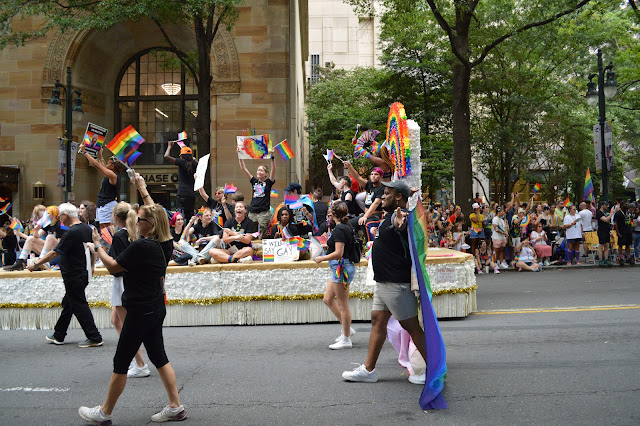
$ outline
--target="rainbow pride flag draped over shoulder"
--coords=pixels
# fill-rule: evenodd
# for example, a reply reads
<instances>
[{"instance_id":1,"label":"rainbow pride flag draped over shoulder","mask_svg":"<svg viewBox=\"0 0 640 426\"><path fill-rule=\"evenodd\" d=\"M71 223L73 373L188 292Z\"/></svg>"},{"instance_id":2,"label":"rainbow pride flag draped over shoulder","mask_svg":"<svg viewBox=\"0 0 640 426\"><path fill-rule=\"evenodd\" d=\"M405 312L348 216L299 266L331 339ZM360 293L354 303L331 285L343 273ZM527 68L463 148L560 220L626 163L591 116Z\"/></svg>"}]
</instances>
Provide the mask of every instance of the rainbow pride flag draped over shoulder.
<instances>
[{"instance_id":1,"label":"rainbow pride flag draped over shoulder","mask_svg":"<svg viewBox=\"0 0 640 426\"><path fill-rule=\"evenodd\" d=\"M137 150L144 141L143 137L130 125L118 133L110 143L105 146L119 159L130 167L141 154Z\"/></svg>"},{"instance_id":2,"label":"rainbow pride flag draped over shoulder","mask_svg":"<svg viewBox=\"0 0 640 426\"><path fill-rule=\"evenodd\" d=\"M436 316L431 303L432 293L429 277L426 271L425 262L427 254L428 240L426 213L420 199L418 199L417 206L410 214L408 218L408 232L410 249L413 266L419 286L426 345L427 365L426 381L420 399L420 405L422 409L446 409L448 406L442 394L447 370L446 363L446 350Z\"/></svg>"}]
</instances>

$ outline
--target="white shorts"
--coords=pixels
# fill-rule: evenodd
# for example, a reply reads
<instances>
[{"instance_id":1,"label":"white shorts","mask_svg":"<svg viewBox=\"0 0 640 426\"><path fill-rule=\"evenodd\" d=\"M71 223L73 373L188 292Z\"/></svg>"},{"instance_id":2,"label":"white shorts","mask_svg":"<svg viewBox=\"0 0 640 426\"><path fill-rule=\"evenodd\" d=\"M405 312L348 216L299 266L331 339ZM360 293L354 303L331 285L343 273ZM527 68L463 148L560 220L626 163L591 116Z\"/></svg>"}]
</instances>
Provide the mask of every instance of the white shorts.
<instances>
[{"instance_id":1,"label":"white shorts","mask_svg":"<svg viewBox=\"0 0 640 426\"><path fill-rule=\"evenodd\" d=\"M96 212L96 220L101 224L107 223L111 223L111 215L113 208L117 205L117 201L114 200L105 205L101 207L97 207Z\"/></svg>"},{"instance_id":2,"label":"white shorts","mask_svg":"<svg viewBox=\"0 0 640 426\"><path fill-rule=\"evenodd\" d=\"M112 291L111 296L111 307L118 306L122 306L122 295L124 291L123 278L122 276L118 277L113 277Z\"/></svg>"}]
</instances>

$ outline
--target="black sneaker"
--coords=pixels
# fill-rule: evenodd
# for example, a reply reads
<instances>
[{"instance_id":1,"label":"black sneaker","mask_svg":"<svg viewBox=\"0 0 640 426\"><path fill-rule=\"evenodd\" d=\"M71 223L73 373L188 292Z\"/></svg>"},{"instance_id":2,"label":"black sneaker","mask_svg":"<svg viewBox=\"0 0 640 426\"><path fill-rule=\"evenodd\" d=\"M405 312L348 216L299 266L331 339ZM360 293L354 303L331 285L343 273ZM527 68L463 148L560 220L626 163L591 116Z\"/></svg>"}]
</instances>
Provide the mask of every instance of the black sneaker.
<instances>
[{"instance_id":1,"label":"black sneaker","mask_svg":"<svg viewBox=\"0 0 640 426\"><path fill-rule=\"evenodd\" d=\"M635 263L634 259L632 258L628 258L630 259L627 259L626 263L630 265L634 265Z\"/></svg>"},{"instance_id":2,"label":"black sneaker","mask_svg":"<svg viewBox=\"0 0 640 426\"><path fill-rule=\"evenodd\" d=\"M102 340L100 341L95 341L91 339L86 339L86 340L80 343L78 343L78 346L81 348L95 347L102 346L104 342Z\"/></svg>"},{"instance_id":3,"label":"black sneaker","mask_svg":"<svg viewBox=\"0 0 640 426\"><path fill-rule=\"evenodd\" d=\"M50 343L57 345L62 345L65 343L62 341L58 341L54 336L54 334L51 334L44 337Z\"/></svg>"},{"instance_id":4,"label":"black sneaker","mask_svg":"<svg viewBox=\"0 0 640 426\"><path fill-rule=\"evenodd\" d=\"M24 270L24 267L25 263L24 259L17 259L15 263L14 264L9 266L5 266L3 269L6 271L20 271Z\"/></svg>"}]
</instances>

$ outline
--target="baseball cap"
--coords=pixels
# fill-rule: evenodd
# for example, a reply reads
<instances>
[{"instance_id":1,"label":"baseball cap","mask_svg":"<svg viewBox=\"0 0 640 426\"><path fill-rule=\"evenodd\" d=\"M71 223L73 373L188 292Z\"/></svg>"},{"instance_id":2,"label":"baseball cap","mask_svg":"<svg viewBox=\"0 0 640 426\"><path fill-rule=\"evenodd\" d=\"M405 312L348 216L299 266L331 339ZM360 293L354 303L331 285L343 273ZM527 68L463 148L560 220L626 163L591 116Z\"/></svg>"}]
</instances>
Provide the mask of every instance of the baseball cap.
<instances>
[{"instance_id":1,"label":"baseball cap","mask_svg":"<svg viewBox=\"0 0 640 426\"><path fill-rule=\"evenodd\" d=\"M302 188L300 184L296 182L292 182L283 190L286 192L296 192L299 194L301 194L302 190Z\"/></svg>"},{"instance_id":2,"label":"baseball cap","mask_svg":"<svg viewBox=\"0 0 640 426\"><path fill-rule=\"evenodd\" d=\"M180 155L187 154L192 154L192 149L186 146L184 147L182 147L180 151Z\"/></svg>"},{"instance_id":3,"label":"baseball cap","mask_svg":"<svg viewBox=\"0 0 640 426\"><path fill-rule=\"evenodd\" d=\"M472 209L476 209L481 207L480 204L478 204L477 202L472 204Z\"/></svg>"},{"instance_id":4,"label":"baseball cap","mask_svg":"<svg viewBox=\"0 0 640 426\"><path fill-rule=\"evenodd\" d=\"M386 182L382 182L383 185L387 187L392 188L399 192L403 197L404 199L408 200L411 194L411 191L408 185L404 182L400 180L395 180L397 181Z\"/></svg>"}]
</instances>

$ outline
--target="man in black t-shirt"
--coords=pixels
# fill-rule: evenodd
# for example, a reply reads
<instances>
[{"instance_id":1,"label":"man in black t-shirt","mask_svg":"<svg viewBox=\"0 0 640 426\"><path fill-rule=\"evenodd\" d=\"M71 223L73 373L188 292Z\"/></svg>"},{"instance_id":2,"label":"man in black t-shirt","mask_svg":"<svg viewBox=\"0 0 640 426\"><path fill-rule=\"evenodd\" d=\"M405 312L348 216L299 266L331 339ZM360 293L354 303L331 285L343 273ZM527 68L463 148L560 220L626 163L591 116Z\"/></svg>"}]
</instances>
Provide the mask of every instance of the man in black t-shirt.
<instances>
[{"instance_id":1,"label":"man in black t-shirt","mask_svg":"<svg viewBox=\"0 0 640 426\"><path fill-rule=\"evenodd\" d=\"M200 219L197 215L192 217L187 225L186 236L186 241L182 238L178 243L178 248L186 254L191 255L191 259L188 261L190 265L201 264L205 264L210 262L209 250L213 248L217 248L221 247L221 242L222 228L212 220L212 209L206 206ZM195 248L188 243L192 236L196 237L195 246L198 248Z\"/></svg>"},{"instance_id":2,"label":"man in black t-shirt","mask_svg":"<svg viewBox=\"0 0 640 426\"><path fill-rule=\"evenodd\" d=\"M85 244L92 241L92 231L89 226L81 222L78 218L77 208L73 204L66 203L59 206L60 221L69 228L62 237L60 242L53 251L49 252L35 263L29 267L31 271L59 255L60 259L59 264L65 288L65 295L62 301L62 312L54 328L54 333L46 336L47 341L57 345L63 344L67 330L73 315L75 315L87 338L84 342L80 343L78 347L91 347L100 346L104 343L102 337L96 326L85 295L85 289L88 284L94 259Z\"/></svg>"},{"instance_id":3,"label":"man in black t-shirt","mask_svg":"<svg viewBox=\"0 0 640 426\"><path fill-rule=\"evenodd\" d=\"M599 261L599 266L611 266L609 259L610 236L612 215L608 210L608 203L605 201L600 201L599 208L596 213L597 225L597 233L599 241L598 249Z\"/></svg>"},{"instance_id":4,"label":"man in black t-shirt","mask_svg":"<svg viewBox=\"0 0 640 426\"><path fill-rule=\"evenodd\" d=\"M243 202L237 202L234 208L235 216L224 224L222 239L224 243L228 245L229 249L214 248L209 251L209 254L216 263L251 263L253 260L253 249L250 242L255 238L254 232L256 234L255 224L251 219L247 218L246 211L246 207Z\"/></svg>"},{"instance_id":5,"label":"man in black t-shirt","mask_svg":"<svg viewBox=\"0 0 640 426\"><path fill-rule=\"evenodd\" d=\"M383 211L381 205L384 188L382 184L382 177L384 173L382 169L378 167L374 167L371 171L369 181L362 178L349 162L343 162L348 169L351 175L355 178L359 185L365 187L365 212L351 220L350 223L353 228L362 230L369 240L373 240L374 236L368 231L372 228L377 227L381 219Z\"/></svg>"},{"instance_id":6,"label":"man in black t-shirt","mask_svg":"<svg viewBox=\"0 0 640 426\"><path fill-rule=\"evenodd\" d=\"M271 194L271 190L275 182L276 166L275 159L272 155L271 160L271 170L267 178L267 167L263 165L258 166L255 178L247 169L243 159L239 158L239 163L242 170L245 175L250 181L252 188L252 197L250 205L248 209L248 218L255 222L260 233L259 238L264 239L270 229L269 225L271 218L270 206Z\"/></svg>"},{"instance_id":7,"label":"man in black t-shirt","mask_svg":"<svg viewBox=\"0 0 640 426\"><path fill-rule=\"evenodd\" d=\"M631 265L634 265L634 260L631 254L631 249L633 242L633 235L632 216L628 209L628 205L626 202L622 202L619 209L617 211L614 216L614 227L618 237L619 259L618 261L621 267L626 262ZM624 254L622 249L623 245L625 247Z\"/></svg>"},{"instance_id":8,"label":"man in black t-shirt","mask_svg":"<svg viewBox=\"0 0 640 426\"><path fill-rule=\"evenodd\" d=\"M406 221L409 213L406 209L408 199L411 193L409 186L402 181L382 182L385 187L381 207L388 213L377 229L377 235L372 248L371 260L376 284L371 315L372 327L370 335L368 356L364 364L351 371L345 371L342 376L345 380L359 382L374 382L378 380L375 368L379 355L387 335L387 323L392 315L410 335L422 356L426 360L426 348L424 332L418 320L418 305L416 297L411 289L411 275L412 263L409 251L407 225ZM410 377L412 383L424 383L424 374Z\"/></svg>"}]
</instances>

